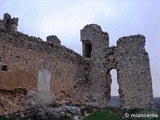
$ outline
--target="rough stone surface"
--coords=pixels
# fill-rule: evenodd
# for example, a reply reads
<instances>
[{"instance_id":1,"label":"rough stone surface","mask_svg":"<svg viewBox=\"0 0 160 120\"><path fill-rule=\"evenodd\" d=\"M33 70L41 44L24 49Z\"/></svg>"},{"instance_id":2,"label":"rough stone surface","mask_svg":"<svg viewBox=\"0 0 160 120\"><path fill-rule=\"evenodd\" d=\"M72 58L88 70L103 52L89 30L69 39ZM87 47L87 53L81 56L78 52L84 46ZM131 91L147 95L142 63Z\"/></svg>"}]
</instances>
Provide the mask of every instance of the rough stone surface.
<instances>
[{"instance_id":1,"label":"rough stone surface","mask_svg":"<svg viewBox=\"0 0 160 120\"><path fill-rule=\"evenodd\" d=\"M110 73L111 69L116 69L117 73L119 88L119 92L121 103L121 108L127 108L131 109L138 108L150 108L153 100L152 85L148 53L145 50L145 37L142 35L137 35L120 38L117 42L117 46L109 47L109 36L107 32L103 32L100 26L94 24L86 25L81 31L81 39L83 48L83 57L72 50L60 45L60 40L54 35L47 37L47 43L38 38L26 35L17 31L18 18L11 18L10 14L5 14L3 20L0 20L0 89L12 91L17 88L21 88L27 91L34 91L49 92L50 95L55 98L55 101L62 104L69 103L91 105L101 107L105 107L110 97L110 93L112 80ZM19 108L25 107L23 105Z\"/></svg>"},{"instance_id":2,"label":"rough stone surface","mask_svg":"<svg viewBox=\"0 0 160 120\"><path fill-rule=\"evenodd\" d=\"M26 108L27 111L31 111L35 112L36 111L40 108L42 108L54 103L55 101L54 97L49 94L51 93L47 92L44 92L40 91L42 92L36 91L28 91L27 95L26 96L26 100L25 104Z\"/></svg>"},{"instance_id":3,"label":"rough stone surface","mask_svg":"<svg viewBox=\"0 0 160 120\"><path fill-rule=\"evenodd\" d=\"M61 42L58 38L57 36L51 35L53 36L48 36L47 38L47 42L51 44L52 45L60 45L61 43Z\"/></svg>"},{"instance_id":4,"label":"rough stone surface","mask_svg":"<svg viewBox=\"0 0 160 120\"><path fill-rule=\"evenodd\" d=\"M12 91L6 90L0 90L0 115L4 115L16 113L22 111L24 111L25 101L25 99L26 91L22 89L17 89Z\"/></svg>"},{"instance_id":5,"label":"rough stone surface","mask_svg":"<svg viewBox=\"0 0 160 120\"><path fill-rule=\"evenodd\" d=\"M105 50L108 46L109 48L109 38L108 33L102 31L100 26L93 24L92 24L84 27L81 31L81 40L83 44L83 56L88 59L90 59L89 66L90 66L89 71L88 77L88 81L87 81L90 85L89 87L88 85L87 92L85 98L85 100L88 104L97 106L102 107L106 106L107 102L105 93L107 92L106 78L105 67L103 64L105 59ZM91 48L87 48L88 44L88 41L91 45ZM86 52L90 52L91 55L87 57L86 54L89 54ZM91 51L86 50L88 49L91 49Z\"/></svg>"},{"instance_id":6,"label":"rough stone surface","mask_svg":"<svg viewBox=\"0 0 160 120\"><path fill-rule=\"evenodd\" d=\"M15 18L11 19L11 16L7 13L5 13L4 16L3 20L0 20L0 29L12 31L17 31L18 22L18 18Z\"/></svg>"},{"instance_id":7,"label":"rough stone surface","mask_svg":"<svg viewBox=\"0 0 160 120\"><path fill-rule=\"evenodd\" d=\"M48 117L50 119L48 120L53 119L67 119L72 118L78 115L81 115L81 112L79 108L78 107L66 106L60 106L62 107L50 108L39 109L38 115L37 115L38 117L37 118L41 120L47 120Z\"/></svg>"},{"instance_id":8,"label":"rough stone surface","mask_svg":"<svg viewBox=\"0 0 160 120\"><path fill-rule=\"evenodd\" d=\"M83 118L84 118L89 114L98 110L98 108L89 106L75 106L65 105L61 105L57 107L52 107L40 108L38 112L37 113L37 119L40 120L54 120L52 119L57 120L83 120Z\"/></svg>"},{"instance_id":9,"label":"rough stone surface","mask_svg":"<svg viewBox=\"0 0 160 120\"><path fill-rule=\"evenodd\" d=\"M90 104L93 102L93 105L96 105L100 107L104 107L106 103L110 98L111 83L112 83L110 72L112 69L116 69L117 73L119 88L119 92L121 103L121 108L129 109L140 108L150 108L153 100L152 85L150 67L149 62L149 58L144 46L145 46L145 37L142 35L137 35L124 37L120 38L117 42L117 46L109 47L109 43L108 34L102 31L101 30L100 26L93 24L84 27L81 31L81 40L83 43L83 57L90 59L90 66L88 80L91 85L88 89L88 100ZM90 52L91 56L85 56L89 54L86 52Z\"/></svg>"},{"instance_id":10,"label":"rough stone surface","mask_svg":"<svg viewBox=\"0 0 160 120\"><path fill-rule=\"evenodd\" d=\"M116 67L118 75L119 90L121 101L121 107L124 108L150 108L153 100L152 87L151 75L149 61L148 54L145 50L144 45L145 47L145 37L142 35L137 35L133 36L125 37L119 39L117 42L117 49L116 54L117 67Z\"/></svg>"},{"instance_id":11,"label":"rough stone surface","mask_svg":"<svg viewBox=\"0 0 160 120\"><path fill-rule=\"evenodd\" d=\"M52 96L55 96L56 101L63 103L72 101L73 102L83 103L83 94L81 90L83 90L83 86L79 86L80 81L85 81L86 72L85 71L85 61L82 56L67 48L63 46L56 46L58 45L51 46L50 44L40 40L40 39L34 37L30 37L24 34L17 32L8 31L0 30L0 69L1 67L0 74L0 89L14 90L16 88L23 88L27 90L27 91L32 90L38 90L38 82L39 70L44 69L49 70L51 75L50 78L50 84L49 89ZM47 81L43 83L47 83L46 87L48 85Z\"/></svg>"}]
</instances>

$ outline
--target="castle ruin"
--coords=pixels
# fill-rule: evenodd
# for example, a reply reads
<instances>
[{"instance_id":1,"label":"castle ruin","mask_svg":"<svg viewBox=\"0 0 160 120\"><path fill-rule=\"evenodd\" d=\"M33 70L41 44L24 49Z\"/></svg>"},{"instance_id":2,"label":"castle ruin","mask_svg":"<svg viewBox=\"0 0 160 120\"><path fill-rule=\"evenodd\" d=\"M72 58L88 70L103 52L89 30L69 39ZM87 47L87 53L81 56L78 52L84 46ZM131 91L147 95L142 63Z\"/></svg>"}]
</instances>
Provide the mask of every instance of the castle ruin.
<instances>
[{"instance_id":1,"label":"castle ruin","mask_svg":"<svg viewBox=\"0 0 160 120\"><path fill-rule=\"evenodd\" d=\"M24 110L25 108L26 96L29 91L39 91L48 93L55 98L56 102L61 103L65 103L70 102L76 104L80 104L91 105L99 107L105 107L111 96L111 85L112 81L110 73L112 69L117 69L117 80L119 87L118 91L120 96L121 108L129 109L140 108L150 108L152 104L153 98L152 85L150 67L148 54L145 49L145 37L142 35L129 36L120 38L117 42L117 46L109 47L109 36L107 32L103 32L100 26L94 24L86 25L81 31L81 37L83 54L82 56L75 52L63 46L58 38L53 35L47 37L47 42L41 40L41 39L24 34L17 31L18 22L18 18L12 18L7 12L4 16L3 20L0 20L0 114L6 114Z\"/></svg>"}]
</instances>

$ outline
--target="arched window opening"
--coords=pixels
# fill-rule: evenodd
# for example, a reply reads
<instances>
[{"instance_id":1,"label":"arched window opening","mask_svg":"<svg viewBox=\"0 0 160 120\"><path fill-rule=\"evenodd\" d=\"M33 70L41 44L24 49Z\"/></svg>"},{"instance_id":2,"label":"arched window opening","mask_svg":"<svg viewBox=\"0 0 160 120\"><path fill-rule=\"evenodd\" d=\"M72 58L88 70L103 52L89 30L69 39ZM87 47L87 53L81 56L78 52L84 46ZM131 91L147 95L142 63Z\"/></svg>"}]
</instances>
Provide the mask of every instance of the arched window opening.
<instances>
[{"instance_id":1,"label":"arched window opening","mask_svg":"<svg viewBox=\"0 0 160 120\"><path fill-rule=\"evenodd\" d=\"M109 73L111 78L111 98L109 100L108 106L110 106L119 107L120 105L120 100L118 91L119 87L117 77L117 70L115 69L111 69Z\"/></svg>"},{"instance_id":2,"label":"arched window opening","mask_svg":"<svg viewBox=\"0 0 160 120\"><path fill-rule=\"evenodd\" d=\"M91 58L92 46L91 42L89 41L85 41L84 46L84 57L89 58Z\"/></svg>"}]
</instances>

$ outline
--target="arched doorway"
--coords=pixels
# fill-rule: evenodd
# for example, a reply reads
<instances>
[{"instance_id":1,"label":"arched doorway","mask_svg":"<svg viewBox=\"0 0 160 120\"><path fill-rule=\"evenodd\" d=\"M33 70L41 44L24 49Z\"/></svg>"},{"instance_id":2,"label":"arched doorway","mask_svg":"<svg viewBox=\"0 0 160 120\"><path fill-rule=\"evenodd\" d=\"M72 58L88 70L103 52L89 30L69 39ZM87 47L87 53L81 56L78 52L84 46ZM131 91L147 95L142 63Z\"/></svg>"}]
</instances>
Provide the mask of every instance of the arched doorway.
<instances>
[{"instance_id":1,"label":"arched doorway","mask_svg":"<svg viewBox=\"0 0 160 120\"><path fill-rule=\"evenodd\" d=\"M118 94L119 87L117 75L117 70L116 69L112 69L108 71L108 78L110 81L110 98L108 103L108 107L109 106L119 107L120 105L120 101L119 92Z\"/></svg>"}]
</instances>

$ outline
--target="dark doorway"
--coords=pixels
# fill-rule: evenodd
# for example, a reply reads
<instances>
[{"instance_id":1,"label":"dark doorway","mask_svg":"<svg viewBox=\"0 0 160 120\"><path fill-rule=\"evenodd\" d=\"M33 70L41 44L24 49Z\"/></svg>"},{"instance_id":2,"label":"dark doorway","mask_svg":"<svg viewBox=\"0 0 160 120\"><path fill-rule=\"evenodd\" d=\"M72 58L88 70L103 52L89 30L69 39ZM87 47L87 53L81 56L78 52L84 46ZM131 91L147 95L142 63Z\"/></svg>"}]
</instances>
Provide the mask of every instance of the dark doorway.
<instances>
[{"instance_id":1,"label":"dark doorway","mask_svg":"<svg viewBox=\"0 0 160 120\"><path fill-rule=\"evenodd\" d=\"M85 49L84 54L85 56L83 57L90 58L91 58L92 46L91 42L90 41L86 41L84 44L84 51Z\"/></svg>"}]
</instances>

